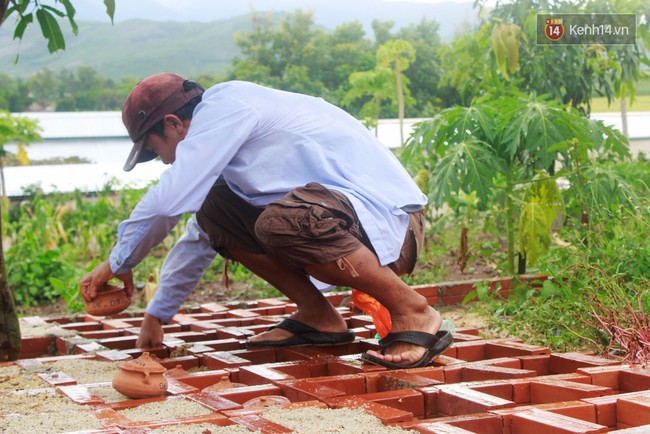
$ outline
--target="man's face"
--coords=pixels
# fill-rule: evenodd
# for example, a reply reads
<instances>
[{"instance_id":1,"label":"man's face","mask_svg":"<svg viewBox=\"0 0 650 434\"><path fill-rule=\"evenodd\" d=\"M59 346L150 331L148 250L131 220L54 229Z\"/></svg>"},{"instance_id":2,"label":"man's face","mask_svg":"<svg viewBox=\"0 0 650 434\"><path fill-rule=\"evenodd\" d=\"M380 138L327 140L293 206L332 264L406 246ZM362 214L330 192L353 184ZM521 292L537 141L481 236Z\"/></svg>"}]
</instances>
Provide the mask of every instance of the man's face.
<instances>
[{"instance_id":1,"label":"man's face","mask_svg":"<svg viewBox=\"0 0 650 434\"><path fill-rule=\"evenodd\" d=\"M164 128L165 138L153 133L148 133L145 139L144 148L157 154L164 164L172 164L175 160L175 154L177 145L185 136L187 132L187 127L189 127L189 121L182 121L174 115L166 115L164 119Z\"/></svg>"}]
</instances>

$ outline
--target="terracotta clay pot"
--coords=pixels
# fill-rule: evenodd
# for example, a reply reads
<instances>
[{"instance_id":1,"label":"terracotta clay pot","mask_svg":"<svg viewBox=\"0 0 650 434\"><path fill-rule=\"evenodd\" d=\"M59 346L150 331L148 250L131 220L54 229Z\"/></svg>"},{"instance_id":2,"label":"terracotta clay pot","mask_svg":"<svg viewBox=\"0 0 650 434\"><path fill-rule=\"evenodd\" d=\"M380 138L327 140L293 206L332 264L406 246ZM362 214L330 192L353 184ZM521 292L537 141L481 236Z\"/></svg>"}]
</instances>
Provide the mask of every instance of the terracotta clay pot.
<instances>
[{"instance_id":1,"label":"terracotta clay pot","mask_svg":"<svg viewBox=\"0 0 650 434\"><path fill-rule=\"evenodd\" d=\"M275 406L279 406L287 404L290 404L290 400L284 396L274 395L265 396L254 398L245 402L243 405L244 408L249 409L264 409Z\"/></svg>"},{"instance_id":2,"label":"terracotta clay pot","mask_svg":"<svg viewBox=\"0 0 650 434\"><path fill-rule=\"evenodd\" d=\"M120 369L113 378L112 383L113 387L120 393L131 398L143 398L159 396L166 394L168 385L167 381L163 374L167 369L163 366L152 359L148 352L144 352L138 359L124 362L120 365Z\"/></svg>"},{"instance_id":3,"label":"terracotta clay pot","mask_svg":"<svg viewBox=\"0 0 650 434\"><path fill-rule=\"evenodd\" d=\"M86 313L95 316L104 316L117 314L127 308L131 304L131 299L126 293L123 287L106 284L98 289L96 297L86 304Z\"/></svg>"},{"instance_id":4,"label":"terracotta clay pot","mask_svg":"<svg viewBox=\"0 0 650 434\"><path fill-rule=\"evenodd\" d=\"M219 382L207 387L201 390L204 392L217 392L221 390L234 388L239 387L243 387L247 385L240 383L235 383L230 381L228 375L223 375Z\"/></svg>"}]
</instances>

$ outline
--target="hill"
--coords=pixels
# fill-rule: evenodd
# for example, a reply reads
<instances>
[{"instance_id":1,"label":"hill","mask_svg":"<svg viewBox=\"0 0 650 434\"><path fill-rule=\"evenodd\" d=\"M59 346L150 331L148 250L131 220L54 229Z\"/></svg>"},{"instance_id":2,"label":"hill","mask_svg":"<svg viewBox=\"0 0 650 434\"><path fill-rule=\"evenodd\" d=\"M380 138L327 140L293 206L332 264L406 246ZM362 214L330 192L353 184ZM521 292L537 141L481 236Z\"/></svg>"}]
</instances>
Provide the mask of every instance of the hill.
<instances>
[{"instance_id":1,"label":"hill","mask_svg":"<svg viewBox=\"0 0 650 434\"><path fill-rule=\"evenodd\" d=\"M14 27L10 19L0 27L0 70L15 78L28 76L46 67L52 70L67 68L74 69L82 65L90 66L103 76L114 79L130 76L141 77L160 71L174 71L190 76L225 72L238 51L232 33L251 30L251 12L272 11L275 17L300 9L313 12L317 25L330 30L345 22L358 21L364 25L368 37L372 37L371 23L374 19L394 22L394 31L425 18L440 22L440 36L449 41L454 33L458 33L475 14L470 3L445 2L432 4L426 3L378 0L320 0L251 0L247 3L218 0L189 0L185 2L164 2L160 0L142 0L118 3L116 11L115 24L111 25L102 8L102 3L96 0L75 0L80 35L74 37L67 22L62 22L67 50L50 55L37 25L32 25L27 31L21 45L12 39ZM13 64L18 53L20 62Z\"/></svg>"},{"instance_id":2,"label":"hill","mask_svg":"<svg viewBox=\"0 0 650 434\"><path fill-rule=\"evenodd\" d=\"M12 38L9 25L0 29L0 70L14 77L30 75L46 67L53 70L66 68L75 69L81 65L91 66L103 76L114 79L130 76L143 77L156 72L173 70L188 76L194 76L204 73L220 73L225 71L238 51L232 33L250 30L250 18L245 16L218 22L160 22L138 19L115 23L79 21L79 36L75 37L69 29L64 26L66 50L57 52L51 55L47 52L46 43L34 25L25 37L20 47ZM14 60L19 50L19 62L14 65Z\"/></svg>"}]
</instances>

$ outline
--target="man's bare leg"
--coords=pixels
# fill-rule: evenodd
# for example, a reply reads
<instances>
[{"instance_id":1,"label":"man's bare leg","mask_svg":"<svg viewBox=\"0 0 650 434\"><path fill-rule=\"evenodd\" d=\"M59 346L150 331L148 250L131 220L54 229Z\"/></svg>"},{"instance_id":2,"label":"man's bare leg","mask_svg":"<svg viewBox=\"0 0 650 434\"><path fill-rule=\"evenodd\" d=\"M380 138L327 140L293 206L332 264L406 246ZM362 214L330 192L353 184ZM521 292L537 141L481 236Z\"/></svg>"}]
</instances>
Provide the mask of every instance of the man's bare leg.
<instances>
[{"instance_id":1,"label":"man's bare leg","mask_svg":"<svg viewBox=\"0 0 650 434\"><path fill-rule=\"evenodd\" d=\"M234 248L228 249L229 257L240 263L280 291L297 305L298 309L291 317L322 332L344 332L348 329L345 321L337 311L314 285L305 273L288 267L272 257L264 254L257 254ZM292 336L291 332L279 328L275 328L250 338L249 341L256 341L283 340Z\"/></svg>"},{"instance_id":2,"label":"man's bare leg","mask_svg":"<svg viewBox=\"0 0 650 434\"><path fill-rule=\"evenodd\" d=\"M392 327L391 332L410 331L421 331L434 334L440 329L442 322L440 314L427 304L427 299L411 288L396 275L389 267L381 267L376 256L368 247L364 246L352 254L345 257L347 269L343 269L335 262L314 265L306 267L305 271L317 279L335 285L352 287L368 294L377 300L388 309L391 315ZM420 361L426 349L420 346L401 342L395 342L387 348L385 356L373 351L368 353L390 362L408 364ZM356 272L352 273L352 267Z\"/></svg>"},{"instance_id":3,"label":"man's bare leg","mask_svg":"<svg viewBox=\"0 0 650 434\"><path fill-rule=\"evenodd\" d=\"M426 299L408 286L389 267L381 267L375 254L363 245L360 249L345 258L356 272L354 276L349 269L342 270L336 262L308 266L305 271L317 279L333 285L353 287L369 294L387 308L391 314L392 332L405 331L420 331L435 333L439 330L442 322L440 314L428 305ZM268 282L297 304L299 310L291 317L320 331L333 332L344 332L347 328L345 322L340 315L311 282L306 274L290 268L268 255L252 253L236 249L230 249L228 253L231 257ZM420 360L426 349L416 345L397 342L387 348L385 356L373 351L368 352L389 362L409 364ZM276 328L250 338L250 341L283 340L291 336L291 332Z\"/></svg>"}]
</instances>

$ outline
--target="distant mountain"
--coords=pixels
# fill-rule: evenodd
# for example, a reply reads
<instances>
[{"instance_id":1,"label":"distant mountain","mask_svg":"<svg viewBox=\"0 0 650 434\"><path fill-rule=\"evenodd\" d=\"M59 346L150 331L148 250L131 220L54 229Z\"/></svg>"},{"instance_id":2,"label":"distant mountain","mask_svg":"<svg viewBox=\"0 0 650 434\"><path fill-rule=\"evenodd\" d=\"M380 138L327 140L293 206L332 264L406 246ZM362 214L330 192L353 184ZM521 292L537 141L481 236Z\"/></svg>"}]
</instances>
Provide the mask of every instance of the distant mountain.
<instances>
[{"instance_id":1,"label":"distant mountain","mask_svg":"<svg viewBox=\"0 0 650 434\"><path fill-rule=\"evenodd\" d=\"M456 30L458 25L466 18L471 20L477 15L473 9L473 0L438 0L434 2L422 0L240 0L137 0L135 1L118 1L116 7L115 20L119 21L137 18L159 21L199 21L204 22L225 20L248 14L253 11L264 12L289 12L299 9L313 12L317 23L331 29L344 22L359 20L369 32L372 19L384 21L394 21L397 29L418 21L422 18L435 19L441 24L441 34L443 38L450 37ZM84 20L107 21L104 4L97 0L74 0L78 18Z\"/></svg>"},{"instance_id":2,"label":"distant mountain","mask_svg":"<svg viewBox=\"0 0 650 434\"><path fill-rule=\"evenodd\" d=\"M99 0L74 0L80 32L75 38L66 22L62 22L67 50L50 55L47 51L46 43L36 25L32 25L27 31L21 45L12 39L13 27L10 19L0 27L0 71L14 77L30 75L46 67L53 70L74 69L81 65L91 66L103 76L116 79L128 76L143 77L159 71L175 71L188 76L196 76L202 73L223 73L230 65L238 51L232 35L236 32L246 31L251 29L250 11L284 13L300 9L314 12L316 25L332 30L341 23L358 21L363 24L369 37L373 36L370 25L373 19L395 22L394 31L425 18L440 22L440 36L448 41L476 16L471 3L426 3L379 0L249 0L245 2L225 0L192 0L180 1L158 0L141 0L126 2L117 2L115 24L111 25ZM19 53L19 62L14 64L15 55Z\"/></svg>"},{"instance_id":3,"label":"distant mountain","mask_svg":"<svg viewBox=\"0 0 650 434\"><path fill-rule=\"evenodd\" d=\"M76 38L70 31L65 30L66 50L49 55L46 42L35 28L25 38L21 46L11 39L8 28L0 28L0 70L12 76L28 76L46 67L53 70L59 70L64 68L75 69L81 65L92 66L101 76L117 79L127 76L143 77L159 71L174 71L189 76L196 76L202 73L219 73L225 71L238 51L233 38L233 32L250 29L250 18L239 17L227 21L207 23L160 22L136 19L117 23L116 24L79 21L79 34ZM13 63L19 49L19 63Z\"/></svg>"}]
</instances>

